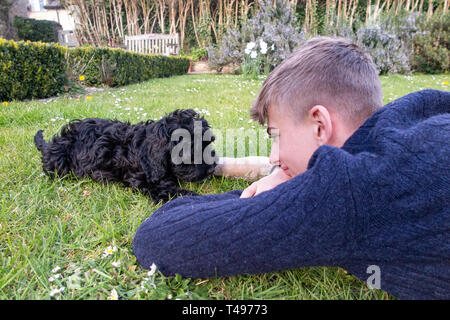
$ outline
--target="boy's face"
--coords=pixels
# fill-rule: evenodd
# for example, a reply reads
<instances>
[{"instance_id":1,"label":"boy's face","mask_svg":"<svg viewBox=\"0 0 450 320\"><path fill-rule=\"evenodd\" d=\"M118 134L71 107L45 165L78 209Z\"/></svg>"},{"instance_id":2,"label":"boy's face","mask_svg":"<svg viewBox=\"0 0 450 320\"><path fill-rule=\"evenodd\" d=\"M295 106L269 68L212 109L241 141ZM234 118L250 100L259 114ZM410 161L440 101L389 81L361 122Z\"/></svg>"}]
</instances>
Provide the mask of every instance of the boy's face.
<instances>
[{"instance_id":1,"label":"boy's face","mask_svg":"<svg viewBox=\"0 0 450 320\"><path fill-rule=\"evenodd\" d=\"M314 123L306 119L300 123L296 123L293 118L286 113L279 112L277 107L270 107L268 113L268 132L273 140L270 157L270 164L279 165L286 175L293 177L306 171L309 160L314 152L320 145L314 137Z\"/></svg>"}]
</instances>

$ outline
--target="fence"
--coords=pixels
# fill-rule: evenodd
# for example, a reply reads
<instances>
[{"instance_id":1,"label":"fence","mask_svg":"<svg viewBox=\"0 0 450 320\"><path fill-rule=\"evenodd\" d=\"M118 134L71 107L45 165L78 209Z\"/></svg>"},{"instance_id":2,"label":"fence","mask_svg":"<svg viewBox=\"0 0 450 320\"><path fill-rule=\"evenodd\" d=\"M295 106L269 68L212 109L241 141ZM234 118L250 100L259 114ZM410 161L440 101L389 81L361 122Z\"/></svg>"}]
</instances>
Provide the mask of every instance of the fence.
<instances>
[{"instance_id":1,"label":"fence","mask_svg":"<svg viewBox=\"0 0 450 320\"><path fill-rule=\"evenodd\" d=\"M66 31L60 30L58 30L58 43L62 45L63 46L73 47L78 46L78 43L73 31L69 31L65 30Z\"/></svg>"},{"instance_id":2,"label":"fence","mask_svg":"<svg viewBox=\"0 0 450 320\"><path fill-rule=\"evenodd\" d=\"M125 36L125 44L128 51L138 52L143 53L160 54L165 55L179 55L179 34L143 34L145 35L129 36Z\"/></svg>"}]
</instances>

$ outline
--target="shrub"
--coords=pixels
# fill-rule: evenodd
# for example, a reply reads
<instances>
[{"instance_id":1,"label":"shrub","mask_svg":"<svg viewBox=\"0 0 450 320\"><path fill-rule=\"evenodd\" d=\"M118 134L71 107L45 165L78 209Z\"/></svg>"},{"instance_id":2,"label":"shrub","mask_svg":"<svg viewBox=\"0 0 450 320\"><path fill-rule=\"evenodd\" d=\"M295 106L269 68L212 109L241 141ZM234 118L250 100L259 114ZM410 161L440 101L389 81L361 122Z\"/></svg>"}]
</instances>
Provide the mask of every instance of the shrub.
<instances>
[{"instance_id":1,"label":"shrub","mask_svg":"<svg viewBox=\"0 0 450 320\"><path fill-rule=\"evenodd\" d=\"M67 60L69 72L69 78L78 79L80 75L84 75L86 84L92 86L99 86L103 85L114 86L121 86L148 80L152 78L165 77L187 73L189 66L189 59L180 57L144 54L129 52L119 48L115 48L83 46L67 50Z\"/></svg>"},{"instance_id":2,"label":"shrub","mask_svg":"<svg viewBox=\"0 0 450 320\"><path fill-rule=\"evenodd\" d=\"M420 32L418 32L412 41L414 49L414 54L411 60L412 68L416 71L426 73L439 73L448 72L450 68L450 34L449 30L450 20L450 12L445 15L438 15L434 16L429 20L422 21L419 25Z\"/></svg>"},{"instance_id":3,"label":"shrub","mask_svg":"<svg viewBox=\"0 0 450 320\"><path fill-rule=\"evenodd\" d=\"M243 40L241 37L241 32L238 30L229 28L227 32L223 37L219 45L215 47L211 46L207 47L208 60L210 66L220 72L224 66L228 65L232 63L239 64L242 62L243 54Z\"/></svg>"},{"instance_id":4,"label":"shrub","mask_svg":"<svg viewBox=\"0 0 450 320\"><path fill-rule=\"evenodd\" d=\"M261 2L260 10L254 14L252 18L242 26L241 30L229 29L222 39L218 47L207 47L208 55L211 66L219 69L228 64L233 63L239 64L248 59L245 52L248 43L254 43L256 44L265 43L269 49L264 55L257 58L261 60L261 71L273 69L277 65L293 52L301 43L305 41L305 36L296 25L296 18L292 10L290 3L284 0L276 0L276 8L271 1L267 1ZM257 54L262 54L260 49Z\"/></svg>"},{"instance_id":5,"label":"shrub","mask_svg":"<svg viewBox=\"0 0 450 320\"><path fill-rule=\"evenodd\" d=\"M204 48L197 48L192 50L191 55L193 61L199 61L206 57L207 53L206 49Z\"/></svg>"},{"instance_id":6,"label":"shrub","mask_svg":"<svg viewBox=\"0 0 450 320\"><path fill-rule=\"evenodd\" d=\"M58 42L58 30L62 29L61 25L54 21L40 20L33 19L16 16L14 19L14 26L17 30L17 34L20 40L31 41L35 42L39 41L44 42Z\"/></svg>"},{"instance_id":7,"label":"shrub","mask_svg":"<svg viewBox=\"0 0 450 320\"><path fill-rule=\"evenodd\" d=\"M20 100L36 98L44 98L55 95L63 91L63 87L67 80L65 72L66 68L64 56L66 49L56 44L49 44L38 42L17 42L0 39L0 101L10 101L14 99Z\"/></svg>"},{"instance_id":8,"label":"shrub","mask_svg":"<svg viewBox=\"0 0 450 320\"><path fill-rule=\"evenodd\" d=\"M267 44L267 47L272 49L267 51L266 58L271 70L285 59L298 47L304 42L306 38L304 33L296 26L297 22L290 3L284 0L276 0L276 8L271 1L267 0L261 3L261 8L249 21L243 28L242 32L245 43L252 42L259 43L263 42Z\"/></svg>"},{"instance_id":9,"label":"shrub","mask_svg":"<svg viewBox=\"0 0 450 320\"><path fill-rule=\"evenodd\" d=\"M409 73L411 69L409 61L413 53L412 46L412 38L417 30L416 23L416 15L407 13L396 15L389 13L365 24L360 22L356 23L356 34L347 21L338 21L335 15L330 18L330 24L324 28L325 34L329 36L337 36L349 39L361 46L364 50L370 54L380 74L405 73Z\"/></svg>"},{"instance_id":10,"label":"shrub","mask_svg":"<svg viewBox=\"0 0 450 320\"><path fill-rule=\"evenodd\" d=\"M382 25L369 25L358 29L357 34L357 41L371 56L380 74L405 73L409 73L410 71L409 58L411 54L410 50L394 31L386 25L380 24Z\"/></svg>"}]
</instances>

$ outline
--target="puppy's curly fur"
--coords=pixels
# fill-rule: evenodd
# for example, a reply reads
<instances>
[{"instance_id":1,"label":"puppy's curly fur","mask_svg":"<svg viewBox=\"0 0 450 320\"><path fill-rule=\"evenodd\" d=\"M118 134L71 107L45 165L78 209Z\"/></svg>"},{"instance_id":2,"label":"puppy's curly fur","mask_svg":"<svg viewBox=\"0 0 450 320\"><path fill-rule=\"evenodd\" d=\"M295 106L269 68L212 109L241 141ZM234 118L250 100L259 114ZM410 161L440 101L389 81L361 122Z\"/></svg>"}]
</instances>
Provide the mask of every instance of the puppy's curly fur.
<instances>
[{"instance_id":1,"label":"puppy's curly fur","mask_svg":"<svg viewBox=\"0 0 450 320\"><path fill-rule=\"evenodd\" d=\"M39 130L34 137L36 148L42 152L43 171L53 179L56 173L60 176L65 176L72 172L78 177L90 177L97 181L105 182L109 181L122 182L125 186L134 188L151 197L153 201L168 201L171 197L179 195L194 195L196 193L178 188L177 178L183 181L200 181L214 172L217 160L210 144L215 139L212 135L210 141L202 141L202 156L205 148L209 148L211 156L216 158L213 164L207 164L202 160L200 164L195 164L193 160L188 164L173 164L171 157L172 148L183 140L173 142L171 136L175 129L187 129L191 136L191 161L194 157L194 121L201 121L202 136L210 127L207 121L193 110L189 109L185 110L178 109L167 115L158 121L148 120L133 125L115 120L92 118L71 121L61 129L60 135L54 135L50 142L46 142L43 137L43 131Z\"/></svg>"}]
</instances>

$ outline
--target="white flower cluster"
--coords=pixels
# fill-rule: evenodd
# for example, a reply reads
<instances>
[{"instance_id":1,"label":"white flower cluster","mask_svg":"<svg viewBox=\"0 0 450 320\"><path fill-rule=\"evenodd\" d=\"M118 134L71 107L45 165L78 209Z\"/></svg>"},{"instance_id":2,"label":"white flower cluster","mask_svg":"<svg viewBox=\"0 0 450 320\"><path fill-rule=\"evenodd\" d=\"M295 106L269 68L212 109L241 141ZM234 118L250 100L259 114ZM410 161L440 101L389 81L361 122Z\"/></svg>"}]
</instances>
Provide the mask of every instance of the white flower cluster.
<instances>
[{"instance_id":1,"label":"white flower cluster","mask_svg":"<svg viewBox=\"0 0 450 320\"><path fill-rule=\"evenodd\" d=\"M157 270L157 266L153 263L151 266L150 270L147 274L148 278L144 278L143 282L141 282L140 288L146 293L150 292L149 291L144 285L145 283L151 287L154 288L156 288L156 284L155 286L153 277L155 274Z\"/></svg>"},{"instance_id":2,"label":"white flower cluster","mask_svg":"<svg viewBox=\"0 0 450 320\"><path fill-rule=\"evenodd\" d=\"M61 117L57 116L55 118L51 118L50 121L53 122L60 121L64 121L68 122L70 121L69 119L65 119Z\"/></svg>"},{"instance_id":3,"label":"white flower cluster","mask_svg":"<svg viewBox=\"0 0 450 320\"><path fill-rule=\"evenodd\" d=\"M60 273L57 273L62 269L58 266L51 270L52 276L50 276L48 280L49 282L53 282L57 279L59 279L62 277ZM49 295L52 297L64 291L66 287L62 286L58 288L56 287L52 287L52 290L51 290Z\"/></svg>"},{"instance_id":4,"label":"white flower cluster","mask_svg":"<svg viewBox=\"0 0 450 320\"><path fill-rule=\"evenodd\" d=\"M149 117L147 117L148 113L143 113L144 109L141 107L142 108L132 107L125 107L122 105L126 104L130 104L134 102L129 98L127 97L122 98L118 98L115 93L111 92L107 92L115 98L114 105L117 109L113 109L109 110L113 117L118 118L116 117L121 117L125 115L135 117L138 121L139 119L144 120L145 120ZM123 91L119 91L117 94L122 95ZM136 93L136 90L132 91Z\"/></svg>"},{"instance_id":5,"label":"white flower cluster","mask_svg":"<svg viewBox=\"0 0 450 320\"><path fill-rule=\"evenodd\" d=\"M64 287L60 287L58 290L58 288L54 289L51 290L50 295L52 297L64 291L65 289Z\"/></svg>"},{"instance_id":6,"label":"white flower cluster","mask_svg":"<svg viewBox=\"0 0 450 320\"><path fill-rule=\"evenodd\" d=\"M201 110L197 108L194 108L194 112L195 111L200 114L203 115L210 116L210 112L209 111L205 109L201 109Z\"/></svg>"},{"instance_id":7,"label":"white flower cluster","mask_svg":"<svg viewBox=\"0 0 450 320\"><path fill-rule=\"evenodd\" d=\"M250 55L251 58L254 59L256 58L258 53L257 52L256 48L257 44L256 42L248 42L245 50L245 54ZM261 39L259 42L259 45L260 53L264 55L267 53L268 49L268 45L265 41ZM274 49L274 45L272 45L271 48L272 52Z\"/></svg>"}]
</instances>

